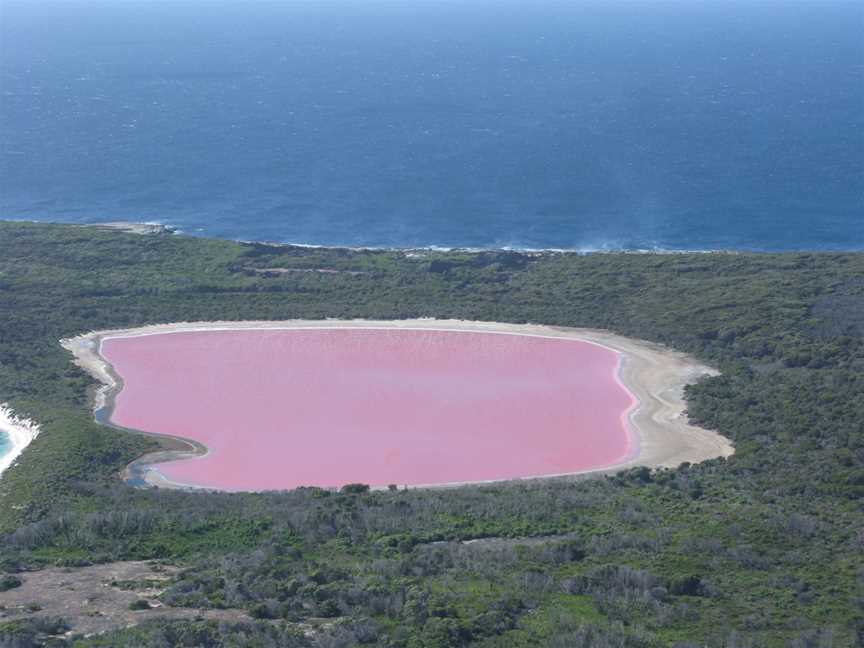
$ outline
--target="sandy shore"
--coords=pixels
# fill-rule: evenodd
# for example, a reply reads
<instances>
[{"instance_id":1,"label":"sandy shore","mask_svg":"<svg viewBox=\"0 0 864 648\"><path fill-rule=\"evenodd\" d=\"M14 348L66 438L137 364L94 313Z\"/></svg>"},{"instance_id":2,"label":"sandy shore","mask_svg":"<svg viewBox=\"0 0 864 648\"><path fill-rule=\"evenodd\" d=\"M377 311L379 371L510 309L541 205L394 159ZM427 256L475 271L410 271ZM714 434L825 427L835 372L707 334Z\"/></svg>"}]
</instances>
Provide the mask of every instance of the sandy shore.
<instances>
[{"instance_id":1,"label":"sandy shore","mask_svg":"<svg viewBox=\"0 0 864 648\"><path fill-rule=\"evenodd\" d=\"M158 223L117 221L100 223L83 224L82 227L106 228L135 234L144 235L164 233L174 231L172 229Z\"/></svg>"},{"instance_id":2,"label":"sandy shore","mask_svg":"<svg viewBox=\"0 0 864 648\"><path fill-rule=\"evenodd\" d=\"M102 383L94 396L94 408L110 415L114 395L122 389L122 381L99 353L104 339L187 331L277 329L355 328L379 329L386 328L515 334L551 338L575 339L605 347L618 353L621 359L619 379L639 402L629 413L629 427L631 435L631 454L619 464L588 472L613 472L632 467L675 467L684 462L696 463L718 457L728 457L735 451L731 441L716 433L690 424L687 419L682 387L706 375L717 375L716 371L683 354L658 345L628 338L601 330L450 320L417 319L392 321L350 320L247 322L200 322L164 324L131 329L97 331L61 341L62 345L73 354L75 362ZM152 464L206 454L206 448L193 441L170 436L171 448L140 458L131 464L123 477L141 479L152 485L165 487L180 486L167 481Z\"/></svg>"},{"instance_id":3,"label":"sandy shore","mask_svg":"<svg viewBox=\"0 0 864 648\"><path fill-rule=\"evenodd\" d=\"M24 450L38 435L40 431L38 425L29 420L16 417L7 406L0 404L0 430L8 435L11 443L11 450L0 457L0 475L15 462Z\"/></svg>"}]
</instances>

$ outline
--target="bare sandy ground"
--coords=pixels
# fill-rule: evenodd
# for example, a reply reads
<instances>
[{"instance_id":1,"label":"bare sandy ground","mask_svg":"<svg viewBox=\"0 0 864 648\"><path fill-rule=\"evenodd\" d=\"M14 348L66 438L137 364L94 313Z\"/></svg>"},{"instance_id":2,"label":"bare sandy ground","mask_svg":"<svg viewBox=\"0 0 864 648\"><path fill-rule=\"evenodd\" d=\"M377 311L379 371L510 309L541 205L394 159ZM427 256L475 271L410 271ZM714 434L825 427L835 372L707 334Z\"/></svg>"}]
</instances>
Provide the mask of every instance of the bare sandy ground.
<instances>
[{"instance_id":1,"label":"bare sandy ground","mask_svg":"<svg viewBox=\"0 0 864 648\"><path fill-rule=\"evenodd\" d=\"M77 568L52 568L20 574L22 582L20 586L0 594L0 622L37 617L62 618L72 627L69 633L91 635L122 627L134 625L151 618L201 618L234 622L247 622L251 620L243 611L234 609L210 610L162 606L159 598L179 569L141 561L128 561ZM139 600L147 600L152 608L140 610L130 610L129 605Z\"/></svg>"},{"instance_id":2,"label":"bare sandy ground","mask_svg":"<svg viewBox=\"0 0 864 648\"><path fill-rule=\"evenodd\" d=\"M0 456L0 475L13 464L25 449L39 434L39 427L32 421L15 416L11 409L0 403L0 430L8 435L12 446L9 451Z\"/></svg>"},{"instance_id":3,"label":"bare sandy ground","mask_svg":"<svg viewBox=\"0 0 864 648\"><path fill-rule=\"evenodd\" d=\"M97 223L81 225L84 227L106 228L142 235L156 234L171 231L171 230L163 225L156 223L128 222L126 221L115 221L113 222Z\"/></svg>"},{"instance_id":4,"label":"bare sandy ground","mask_svg":"<svg viewBox=\"0 0 864 648\"><path fill-rule=\"evenodd\" d=\"M233 623L249 623L255 621L243 609L231 608L218 609L175 607L163 604L160 598L180 571L179 567L147 561L121 561L80 567L49 568L17 574L22 582L21 586L0 593L0 623L24 619L43 618L62 618L70 627L64 637L97 635L112 630L133 626L151 619L201 619ZM331 618L309 618L302 622L287 624L310 637L332 626L339 620ZM148 601L150 609L131 610L129 605L137 601ZM287 622L280 620L266 621L281 625Z\"/></svg>"},{"instance_id":5,"label":"bare sandy ground","mask_svg":"<svg viewBox=\"0 0 864 648\"><path fill-rule=\"evenodd\" d=\"M619 353L621 358L620 381L639 401L630 414L631 442L634 450L626 460L617 465L589 472L614 472L633 467L675 467L685 462L697 463L713 458L730 456L735 451L731 441L717 433L690 424L687 418L683 387L706 375L716 375L717 371L700 363L690 356L655 344L623 337L603 330L453 320L415 319L390 321L357 320L213 322L172 323L129 329L98 331L60 341L73 354L75 362L102 383L94 396L95 409L111 408L113 397L122 387L122 381L100 354L101 341L109 338L128 337L185 331L275 329L389 328L422 330L465 331L574 339L602 346ZM173 447L141 458L127 468L126 477L139 477L152 485L165 487L180 486L167 481L152 464L204 454L207 449L193 441L170 437Z\"/></svg>"}]
</instances>

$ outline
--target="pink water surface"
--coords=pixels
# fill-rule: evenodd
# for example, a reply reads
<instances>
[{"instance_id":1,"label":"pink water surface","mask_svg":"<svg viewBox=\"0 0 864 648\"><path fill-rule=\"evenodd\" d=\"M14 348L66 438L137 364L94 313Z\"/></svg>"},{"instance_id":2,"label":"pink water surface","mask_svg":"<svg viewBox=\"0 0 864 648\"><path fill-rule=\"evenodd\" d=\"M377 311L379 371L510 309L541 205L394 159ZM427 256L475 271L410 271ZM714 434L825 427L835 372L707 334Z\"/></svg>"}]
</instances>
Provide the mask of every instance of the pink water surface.
<instances>
[{"instance_id":1,"label":"pink water surface","mask_svg":"<svg viewBox=\"0 0 864 648\"><path fill-rule=\"evenodd\" d=\"M624 459L631 447L625 414L635 401L617 379L618 354L602 347L573 340L475 332L380 329L296 329L184 332L106 339L101 351L125 382L110 420L120 426L195 439L210 449L205 457L160 464L159 471L172 481L228 490L286 489L303 485L336 486L352 483L415 485L502 479L567 473L605 466Z\"/></svg>"}]
</instances>

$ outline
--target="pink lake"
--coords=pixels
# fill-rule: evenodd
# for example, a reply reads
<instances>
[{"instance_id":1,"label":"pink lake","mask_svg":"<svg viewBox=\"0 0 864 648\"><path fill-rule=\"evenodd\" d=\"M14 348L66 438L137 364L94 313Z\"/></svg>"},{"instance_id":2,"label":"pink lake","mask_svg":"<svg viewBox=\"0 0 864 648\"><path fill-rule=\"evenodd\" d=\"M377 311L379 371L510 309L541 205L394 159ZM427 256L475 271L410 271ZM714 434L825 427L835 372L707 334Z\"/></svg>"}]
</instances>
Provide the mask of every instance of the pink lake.
<instances>
[{"instance_id":1,"label":"pink lake","mask_svg":"<svg viewBox=\"0 0 864 648\"><path fill-rule=\"evenodd\" d=\"M415 485L494 480L570 473L608 466L624 460L632 448L626 415L636 401L617 379L618 353L581 341L510 334L459 331L333 328L329 329L241 330L178 332L103 340L102 353L125 383L116 398L111 421L119 426L194 439L210 449L203 457L160 464L157 469L170 481L226 490L288 489L300 486L339 486L349 483Z\"/></svg>"}]
</instances>

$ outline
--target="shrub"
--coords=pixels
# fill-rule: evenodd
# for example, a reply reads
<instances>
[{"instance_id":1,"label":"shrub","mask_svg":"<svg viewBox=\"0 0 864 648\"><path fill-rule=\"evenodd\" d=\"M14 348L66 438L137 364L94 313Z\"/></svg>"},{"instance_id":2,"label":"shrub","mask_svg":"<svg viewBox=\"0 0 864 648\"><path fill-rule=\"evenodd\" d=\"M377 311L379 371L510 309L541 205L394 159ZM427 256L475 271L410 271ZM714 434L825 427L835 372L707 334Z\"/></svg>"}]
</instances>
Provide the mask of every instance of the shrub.
<instances>
[{"instance_id":1,"label":"shrub","mask_svg":"<svg viewBox=\"0 0 864 648\"><path fill-rule=\"evenodd\" d=\"M18 577L13 575L4 575L0 577L0 592L4 592L18 587L22 584L22 580Z\"/></svg>"},{"instance_id":2,"label":"shrub","mask_svg":"<svg viewBox=\"0 0 864 648\"><path fill-rule=\"evenodd\" d=\"M261 620L268 619L272 619L276 616L270 606L266 603L258 603L249 608L249 614L252 618Z\"/></svg>"},{"instance_id":3,"label":"shrub","mask_svg":"<svg viewBox=\"0 0 864 648\"><path fill-rule=\"evenodd\" d=\"M670 580L668 587L670 593L675 595L700 596L703 592L703 585L701 580L698 576L690 575Z\"/></svg>"},{"instance_id":4,"label":"shrub","mask_svg":"<svg viewBox=\"0 0 864 648\"><path fill-rule=\"evenodd\" d=\"M347 484L341 488L341 492L348 494L362 494L370 492L370 487L368 484L356 483L351 484Z\"/></svg>"},{"instance_id":5,"label":"shrub","mask_svg":"<svg viewBox=\"0 0 864 648\"><path fill-rule=\"evenodd\" d=\"M134 601L129 604L129 609L134 611L147 610L151 609L151 605L149 601L144 599L139 599Z\"/></svg>"}]
</instances>

